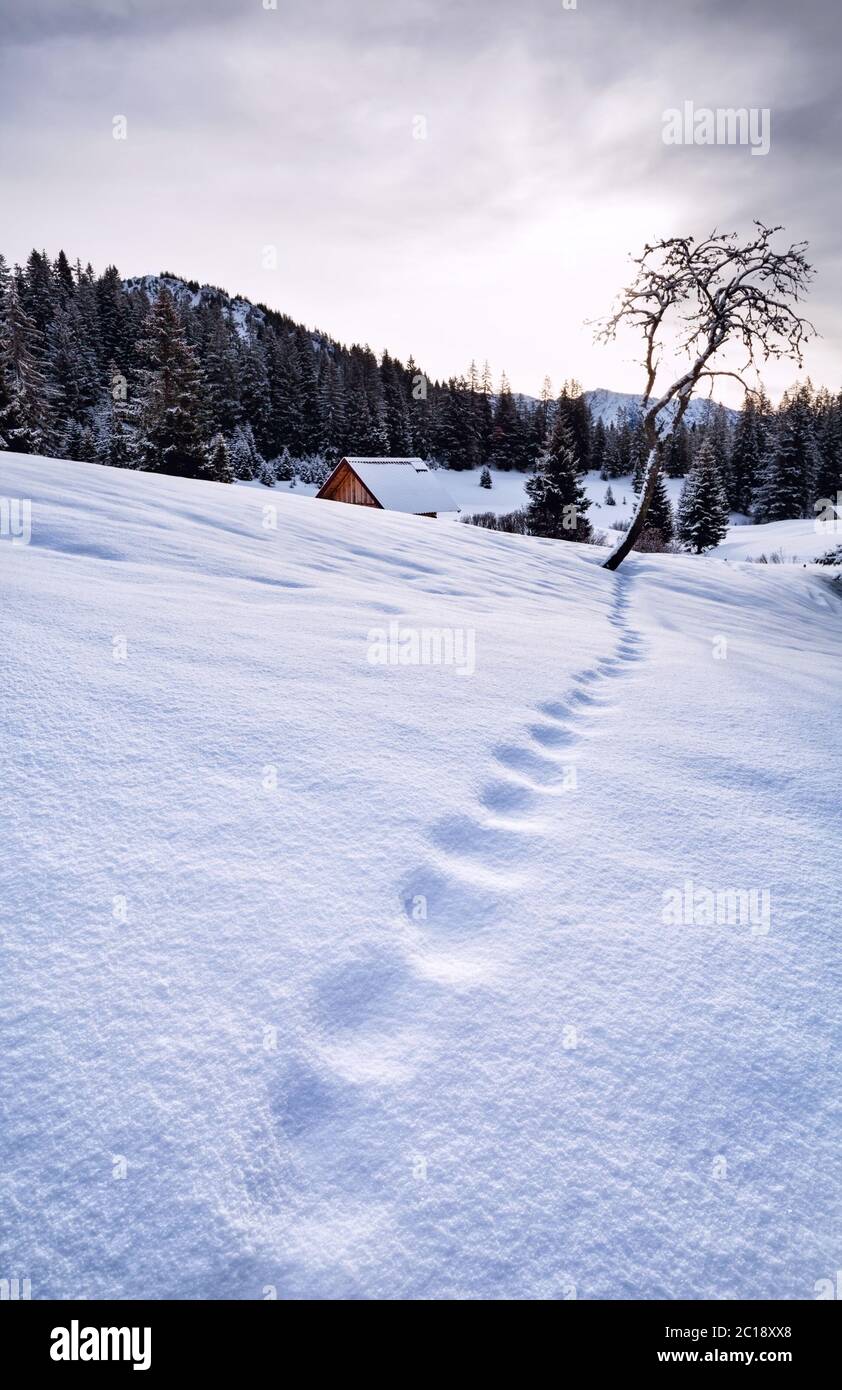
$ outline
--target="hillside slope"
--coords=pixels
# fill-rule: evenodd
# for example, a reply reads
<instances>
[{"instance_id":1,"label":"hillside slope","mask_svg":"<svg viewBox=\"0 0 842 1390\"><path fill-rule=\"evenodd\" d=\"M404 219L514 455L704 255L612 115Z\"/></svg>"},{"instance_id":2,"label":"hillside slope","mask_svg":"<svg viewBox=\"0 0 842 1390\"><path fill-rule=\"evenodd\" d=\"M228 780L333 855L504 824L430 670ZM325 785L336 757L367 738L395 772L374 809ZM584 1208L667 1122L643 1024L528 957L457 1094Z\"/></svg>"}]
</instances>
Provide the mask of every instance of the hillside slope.
<instances>
[{"instance_id":1,"label":"hillside slope","mask_svg":"<svg viewBox=\"0 0 842 1390\"><path fill-rule=\"evenodd\" d=\"M633 557L615 577L599 568L597 551L273 493L3 454L1 494L31 500L31 543L0 539L3 653L2 1049L5 1122L0 1137L1 1268L32 1281L32 1297L282 1298L287 1297L805 1298L839 1266L833 1223L839 1169L832 1122L835 934L842 911L837 743L842 617L836 596L816 572L667 556ZM697 890L756 890L754 920L718 925L665 922L665 895L691 881ZM377 664L392 622L403 631L448 630L461 664Z\"/></svg>"}]
</instances>

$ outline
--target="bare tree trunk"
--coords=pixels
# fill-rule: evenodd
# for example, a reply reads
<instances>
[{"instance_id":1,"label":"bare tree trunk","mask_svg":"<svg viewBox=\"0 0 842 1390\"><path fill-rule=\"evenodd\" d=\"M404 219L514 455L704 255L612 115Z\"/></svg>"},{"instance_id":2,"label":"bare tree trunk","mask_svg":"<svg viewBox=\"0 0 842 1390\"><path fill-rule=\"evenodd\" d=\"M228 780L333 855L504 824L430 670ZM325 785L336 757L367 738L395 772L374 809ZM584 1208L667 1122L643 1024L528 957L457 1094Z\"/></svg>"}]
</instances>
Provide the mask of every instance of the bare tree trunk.
<instances>
[{"instance_id":1,"label":"bare tree trunk","mask_svg":"<svg viewBox=\"0 0 842 1390\"><path fill-rule=\"evenodd\" d=\"M617 547L613 550L604 563L603 567L612 571L616 570L634 546L644 529L646 518L654 493L660 471L660 462L657 455L656 443L652 439L654 429L646 431L650 448L647 464L646 482L634 517L628 530Z\"/></svg>"}]
</instances>

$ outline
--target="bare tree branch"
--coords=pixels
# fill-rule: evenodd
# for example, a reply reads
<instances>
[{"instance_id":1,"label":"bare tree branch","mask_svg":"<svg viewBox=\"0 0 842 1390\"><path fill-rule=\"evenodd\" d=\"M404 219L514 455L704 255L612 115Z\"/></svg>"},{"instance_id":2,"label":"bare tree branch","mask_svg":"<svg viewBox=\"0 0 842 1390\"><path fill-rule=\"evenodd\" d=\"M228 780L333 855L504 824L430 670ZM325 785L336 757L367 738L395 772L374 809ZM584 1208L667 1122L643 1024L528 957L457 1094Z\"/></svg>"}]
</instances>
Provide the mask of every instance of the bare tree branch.
<instances>
[{"instance_id":1,"label":"bare tree branch","mask_svg":"<svg viewBox=\"0 0 842 1390\"><path fill-rule=\"evenodd\" d=\"M627 533L605 564L615 570L635 544L643 528L659 474L658 446L680 423L700 380L720 378L733 377L751 394L756 394L743 375L763 362L787 358L802 366L804 345L817 333L813 325L796 311L814 274L806 258L807 242L792 243L786 251L775 251L771 240L783 229L754 222L755 234L741 243L737 233L713 233L700 243L692 237L674 237L647 244L640 256L631 258L637 269L633 283L622 292L611 315L596 326L596 341L612 341L622 326L639 330L644 344L643 427L649 451L648 470L638 509ZM656 394L656 384L666 333L675 337L677 354L688 358L688 368ZM717 366L717 354L740 343L747 353L742 371Z\"/></svg>"}]
</instances>

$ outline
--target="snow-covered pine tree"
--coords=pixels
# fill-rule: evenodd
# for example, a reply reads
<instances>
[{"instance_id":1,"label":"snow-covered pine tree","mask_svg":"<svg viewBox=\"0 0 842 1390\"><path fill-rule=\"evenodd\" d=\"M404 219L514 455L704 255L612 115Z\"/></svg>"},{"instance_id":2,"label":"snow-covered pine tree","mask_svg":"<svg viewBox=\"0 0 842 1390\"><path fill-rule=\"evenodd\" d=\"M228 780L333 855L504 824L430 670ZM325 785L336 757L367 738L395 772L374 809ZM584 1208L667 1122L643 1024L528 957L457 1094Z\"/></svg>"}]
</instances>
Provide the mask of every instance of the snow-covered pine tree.
<instances>
[{"instance_id":1,"label":"snow-covered pine tree","mask_svg":"<svg viewBox=\"0 0 842 1390\"><path fill-rule=\"evenodd\" d=\"M320 355L319 370L320 413L324 442L324 456L334 467L338 462L345 444L347 411L347 403L343 375L330 353L325 352Z\"/></svg>"},{"instance_id":2,"label":"snow-covered pine tree","mask_svg":"<svg viewBox=\"0 0 842 1390\"><path fill-rule=\"evenodd\" d=\"M135 445L131 429L128 424L128 408L126 404L126 380L113 359L108 364L108 395L103 408L99 412L96 435L96 460L112 468L132 468L136 466Z\"/></svg>"},{"instance_id":3,"label":"snow-covered pine tree","mask_svg":"<svg viewBox=\"0 0 842 1390\"><path fill-rule=\"evenodd\" d=\"M818 453L818 466L815 484L816 499L826 499L837 503L838 494L842 493L842 395L833 398L826 392L822 397L817 435Z\"/></svg>"},{"instance_id":4,"label":"snow-covered pine tree","mask_svg":"<svg viewBox=\"0 0 842 1390\"><path fill-rule=\"evenodd\" d=\"M390 357L388 352L384 352L381 363L381 375L383 383L384 404L390 456L403 457L408 455L411 447L410 438L409 411L402 376L402 365Z\"/></svg>"},{"instance_id":5,"label":"snow-covered pine tree","mask_svg":"<svg viewBox=\"0 0 842 1390\"><path fill-rule=\"evenodd\" d=\"M600 416L593 427L591 435L591 449L590 464L591 468L599 472L602 478L604 474L607 440L604 424Z\"/></svg>"},{"instance_id":6,"label":"snow-covered pine tree","mask_svg":"<svg viewBox=\"0 0 842 1390\"><path fill-rule=\"evenodd\" d=\"M675 534L675 520L667 491L664 477L662 472L656 482L644 529L635 548L640 550L657 551L663 550L673 539Z\"/></svg>"},{"instance_id":7,"label":"snow-covered pine tree","mask_svg":"<svg viewBox=\"0 0 842 1390\"><path fill-rule=\"evenodd\" d=\"M54 410L57 418L64 421L74 419L84 423L88 422L97 403L101 388L99 365L96 354L86 334L75 299L58 305L47 330L47 350L45 366L50 378Z\"/></svg>"},{"instance_id":8,"label":"snow-covered pine tree","mask_svg":"<svg viewBox=\"0 0 842 1390\"><path fill-rule=\"evenodd\" d=\"M761 523L809 516L819 465L819 456L808 388L802 388L794 396L786 397L779 412L776 436L770 447L755 504L755 515Z\"/></svg>"},{"instance_id":9,"label":"snow-covered pine tree","mask_svg":"<svg viewBox=\"0 0 842 1390\"><path fill-rule=\"evenodd\" d=\"M250 423L246 422L239 427L245 446L248 451L251 469L251 478L258 478L265 463L265 459L256 442Z\"/></svg>"},{"instance_id":10,"label":"snow-covered pine tree","mask_svg":"<svg viewBox=\"0 0 842 1390\"><path fill-rule=\"evenodd\" d=\"M690 440L687 428L682 420L677 429L672 430L667 440L664 451L664 467L668 477L685 477L691 465L691 455Z\"/></svg>"},{"instance_id":11,"label":"snow-covered pine tree","mask_svg":"<svg viewBox=\"0 0 842 1390\"><path fill-rule=\"evenodd\" d=\"M269 426L271 405L269 377L265 355L261 344L255 342L239 343L238 378L238 389L241 417L251 430L253 439L262 456L264 450L272 447Z\"/></svg>"},{"instance_id":12,"label":"snow-covered pine tree","mask_svg":"<svg viewBox=\"0 0 842 1390\"><path fill-rule=\"evenodd\" d=\"M590 465L591 435L591 416L579 382L574 379L564 381L556 406L556 411L563 415L572 435L580 473L586 473Z\"/></svg>"},{"instance_id":13,"label":"snow-covered pine tree","mask_svg":"<svg viewBox=\"0 0 842 1390\"><path fill-rule=\"evenodd\" d=\"M279 452L285 447L296 457L301 453L304 428L301 398L300 364L295 341L287 332L273 334L268 347L268 358L270 385L270 433L272 450Z\"/></svg>"},{"instance_id":14,"label":"snow-covered pine tree","mask_svg":"<svg viewBox=\"0 0 842 1390\"><path fill-rule=\"evenodd\" d=\"M610 484L606 489L604 497L604 502L606 506L616 506L616 500L611 487Z\"/></svg>"},{"instance_id":15,"label":"snow-covered pine tree","mask_svg":"<svg viewBox=\"0 0 842 1390\"><path fill-rule=\"evenodd\" d=\"M763 462L763 440L756 402L753 396L747 395L734 433L726 478L729 503L733 510L745 514L749 513Z\"/></svg>"},{"instance_id":16,"label":"snow-covered pine tree","mask_svg":"<svg viewBox=\"0 0 842 1390\"><path fill-rule=\"evenodd\" d=\"M476 442L472 436L473 423L465 378L452 378L448 383L448 390L438 412L435 433L436 457L447 466L457 470L466 470L475 465L477 454Z\"/></svg>"},{"instance_id":17,"label":"snow-covered pine tree","mask_svg":"<svg viewBox=\"0 0 842 1390\"><path fill-rule=\"evenodd\" d=\"M34 324L38 334L37 342L43 346L46 342L46 337L55 311L56 301L52 266L46 253L33 250L28 257L22 276L16 277L20 298L26 312Z\"/></svg>"},{"instance_id":18,"label":"snow-covered pine tree","mask_svg":"<svg viewBox=\"0 0 842 1390\"><path fill-rule=\"evenodd\" d=\"M65 303L74 297L76 286L71 267L65 252L60 250L53 266L53 276L59 303Z\"/></svg>"},{"instance_id":19,"label":"snow-covered pine tree","mask_svg":"<svg viewBox=\"0 0 842 1390\"><path fill-rule=\"evenodd\" d=\"M319 381L319 356L311 334L307 329L299 328L296 335L296 345L299 364L299 385L301 409L301 432L299 449L302 455L319 453L325 442L322 398ZM388 452L387 433L380 375L372 355L375 367L376 389L379 399L383 428L384 452Z\"/></svg>"},{"instance_id":20,"label":"snow-covered pine tree","mask_svg":"<svg viewBox=\"0 0 842 1390\"><path fill-rule=\"evenodd\" d=\"M199 476L207 480L231 484L234 480L234 476L225 439L219 431L211 441L208 447Z\"/></svg>"},{"instance_id":21,"label":"snow-covered pine tree","mask_svg":"<svg viewBox=\"0 0 842 1390\"><path fill-rule=\"evenodd\" d=\"M553 422L556 408L551 379L547 374L544 379L538 406L535 415L536 429L542 442L547 438Z\"/></svg>"},{"instance_id":22,"label":"snow-covered pine tree","mask_svg":"<svg viewBox=\"0 0 842 1390\"><path fill-rule=\"evenodd\" d=\"M99 358L104 365L116 361L125 375L129 357L129 315L125 295L119 273L113 265L107 267L95 285L95 295L98 314Z\"/></svg>"},{"instance_id":23,"label":"snow-covered pine tree","mask_svg":"<svg viewBox=\"0 0 842 1390\"><path fill-rule=\"evenodd\" d=\"M72 419L58 441L62 457L82 462L100 462L100 444L96 434L90 425Z\"/></svg>"},{"instance_id":24,"label":"snow-covered pine tree","mask_svg":"<svg viewBox=\"0 0 842 1390\"><path fill-rule=\"evenodd\" d=\"M494 418L493 401L493 377L489 362L485 360L479 382L475 404L476 414L476 431L480 457L483 462L488 462L491 455Z\"/></svg>"},{"instance_id":25,"label":"snow-covered pine tree","mask_svg":"<svg viewBox=\"0 0 842 1390\"><path fill-rule=\"evenodd\" d=\"M277 481L290 481L295 477L295 472L292 459L289 452L288 448L284 447L281 453L276 459L272 461L272 469L274 476Z\"/></svg>"},{"instance_id":26,"label":"snow-covered pine tree","mask_svg":"<svg viewBox=\"0 0 842 1390\"><path fill-rule=\"evenodd\" d=\"M79 461L86 462L98 462L98 444L96 436L90 424L84 424L79 435L78 450L74 457Z\"/></svg>"},{"instance_id":27,"label":"snow-covered pine tree","mask_svg":"<svg viewBox=\"0 0 842 1390\"><path fill-rule=\"evenodd\" d=\"M216 431L228 435L235 427L241 417L240 388L240 370L236 334L225 318L220 303L214 299L205 311L202 359L205 379L209 416ZM267 419L272 411L271 388L267 377Z\"/></svg>"},{"instance_id":28,"label":"snow-covered pine tree","mask_svg":"<svg viewBox=\"0 0 842 1390\"><path fill-rule=\"evenodd\" d=\"M189 477L203 476L207 445L202 376L194 353L189 344L170 291L162 286L146 320L141 350L143 365L140 375L140 385L132 411L133 421L137 428L136 447L137 464L141 469Z\"/></svg>"},{"instance_id":29,"label":"snow-covered pine tree","mask_svg":"<svg viewBox=\"0 0 842 1390\"><path fill-rule=\"evenodd\" d=\"M9 274L4 261L0 256L0 433L8 450L29 454L48 452L51 433L49 389L40 361L43 345L38 329L24 308L15 278Z\"/></svg>"},{"instance_id":30,"label":"snow-covered pine tree","mask_svg":"<svg viewBox=\"0 0 842 1390\"><path fill-rule=\"evenodd\" d=\"M96 459L101 464L111 467L128 468L134 467L134 459L131 438L125 422L123 409L113 400L101 415L99 426Z\"/></svg>"},{"instance_id":31,"label":"snow-covered pine tree","mask_svg":"<svg viewBox=\"0 0 842 1390\"><path fill-rule=\"evenodd\" d=\"M492 480L490 472L487 466L484 466L481 471L479 483L480 487L487 489L492 489Z\"/></svg>"},{"instance_id":32,"label":"snow-covered pine tree","mask_svg":"<svg viewBox=\"0 0 842 1390\"><path fill-rule=\"evenodd\" d=\"M257 477L259 466L255 456L256 452L253 437L249 437L245 427L238 424L227 441L227 446L233 478L239 481L250 481Z\"/></svg>"},{"instance_id":33,"label":"snow-covered pine tree","mask_svg":"<svg viewBox=\"0 0 842 1390\"><path fill-rule=\"evenodd\" d=\"M565 540L587 540L592 532L586 513L590 505L581 479L580 466L574 439L563 412L558 411L548 443L538 462L536 474L526 482L525 489L530 500L527 510L527 521L531 534Z\"/></svg>"},{"instance_id":34,"label":"snow-covered pine tree","mask_svg":"<svg viewBox=\"0 0 842 1390\"><path fill-rule=\"evenodd\" d=\"M64 431L58 443L61 458L80 461L83 450L83 426L77 420L71 420Z\"/></svg>"},{"instance_id":35,"label":"snow-covered pine tree","mask_svg":"<svg viewBox=\"0 0 842 1390\"><path fill-rule=\"evenodd\" d=\"M606 431L606 441L600 477L604 480L614 479L625 475L627 471L626 464L622 454L620 436L616 426L612 423Z\"/></svg>"},{"instance_id":36,"label":"snow-covered pine tree","mask_svg":"<svg viewBox=\"0 0 842 1390\"><path fill-rule=\"evenodd\" d=\"M511 390L505 371L501 379L501 384L494 411L493 420L490 463L497 468L504 470L510 470L519 466L521 455L520 420L516 402Z\"/></svg>"},{"instance_id":37,"label":"snow-covered pine tree","mask_svg":"<svg viewBox=\"0 0 842 1390\"><path fill-rule=\"evenodd\" d=\"M732 442L732 433L727 415L723 407L717 405L713 410L704 431L704 437L710 441L719 472L727 491L727 483Z\"/></svg>"},{"instance_id":38,"label":"snow-covered pine tree","mask_svg":"<svg viewBox=\"0 0 842 1390\"><path fill-rule=\"evenodd\" d=\"M676 522L677 535L686 548L700 554L718 544L725 536L730 521L727 497L716 459L713 443L707 439L702 445L686 478L680 497Z\"/></svg>"}]
</instances>

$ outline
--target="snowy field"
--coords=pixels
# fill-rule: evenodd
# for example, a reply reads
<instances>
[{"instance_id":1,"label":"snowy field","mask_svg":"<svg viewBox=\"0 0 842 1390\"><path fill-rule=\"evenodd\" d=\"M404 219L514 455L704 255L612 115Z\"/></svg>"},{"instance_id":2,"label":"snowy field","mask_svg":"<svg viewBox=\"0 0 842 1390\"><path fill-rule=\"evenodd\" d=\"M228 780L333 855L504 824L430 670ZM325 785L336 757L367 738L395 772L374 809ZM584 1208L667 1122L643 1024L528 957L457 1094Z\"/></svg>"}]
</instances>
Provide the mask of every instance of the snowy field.
<instances>
[{"instance_id":1,"label":"snowy field","mask_svg":"<svg viewBox=\"0 0 842 1390\"><path fill-rule=\"evenodd\" d=\"M728 536L711 554L723 559L757 561L764 555L778 562L803 564L811 562L842 541L842 523L837 522L835 531L828 525L821 531L812 519L770 523L763 525L747 524L747 519L734 513ZM528 475L514 471L491 470L492 489L479 487L481 469L463 471L443 470L441 475L444 485L464 515L480 512L506 513L526 505L528 501L524 488ZM607 543L613 547L620 535L612 527L612 522L632 520L637 502L629 477L611 480L609 484L592 471L585 476L585 490L593 505L587 515L595 530L605 533ZM674 511L677 507L684 479L664 478L665 486ZM297 482L291 496L315 496L317 487ZM610 484L616 505L605 506L605 493ZM289 484L279 484L277 490L289 491ZM253 488L262 486L256 483L246 485Z\"/></svg>"},{"instance_id":2,"label":"snowy field","mask_svg":"<svg viewBox=\"0 0 842 1390\"><path fill-rule=\"evenodd\" d=\"M3 454L0 494L32 502L29 544L0 536L4 820L1 1030L4 1122L0 1136L1 1269L31 1281L32 1298L670 1298L806 1299L840 1267L835 973L842 902L838 744L842 606L822 571L677 556L633 556L615 576L601 570L597 550L267 492ZM428 628L451 634L451 664L382 664L393 623L401 653ZM753 911L716 925L695 902L743 892ZM693 910L675 918L690 880Z\"/></svg>"},{"instance_id":3,"label":"snowy field","mask_svg":"<svg viewBox=\"0 0 842 1390\"><path fill-rule=\"evenodd\" d=\"M444 470L442 475L448 491L464 514L487 511L504 513L529 505L524 485L530 475L513 471L489 470L492 478L492 489L480 488L479 481L482 469L461 471ZM637 500L632 488L631 477L614 479L609 483L601 479L598 472L590 471L584 477L585 490L592 503L588 516L595 530L607 532L609 541L614 545L619 539L618 533L612 529L612 522L630 520L634 514ZM666 490L674 508L677 504L684 480L665 478ZM605 505L605 494L610 485L616 503L611 506Z\"/></svg>"}]
</instances>

